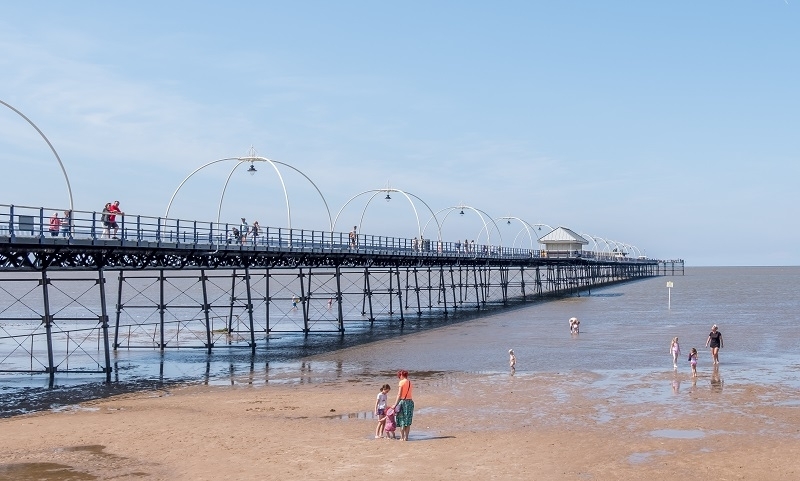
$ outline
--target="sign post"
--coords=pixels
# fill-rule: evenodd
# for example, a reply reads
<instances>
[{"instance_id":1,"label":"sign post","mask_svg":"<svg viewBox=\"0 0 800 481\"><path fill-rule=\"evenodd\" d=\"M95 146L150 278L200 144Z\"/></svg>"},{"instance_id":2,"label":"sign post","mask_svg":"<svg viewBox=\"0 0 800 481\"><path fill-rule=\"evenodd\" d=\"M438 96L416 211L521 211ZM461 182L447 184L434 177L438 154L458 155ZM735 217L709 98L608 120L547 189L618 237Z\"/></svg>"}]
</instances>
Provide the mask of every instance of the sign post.
<instances>
[{"instance_id":1,"label":"sign post","mask_svg":"<svg viewBox=\"0 0 800 481\"><path fill-rule=\"evenodd\" d=\"M673 283L672 281L668 281L666 284L666 285L668 289L668 309L671 309L671 288L673 287Z\"/></svg>"}]
</instances>

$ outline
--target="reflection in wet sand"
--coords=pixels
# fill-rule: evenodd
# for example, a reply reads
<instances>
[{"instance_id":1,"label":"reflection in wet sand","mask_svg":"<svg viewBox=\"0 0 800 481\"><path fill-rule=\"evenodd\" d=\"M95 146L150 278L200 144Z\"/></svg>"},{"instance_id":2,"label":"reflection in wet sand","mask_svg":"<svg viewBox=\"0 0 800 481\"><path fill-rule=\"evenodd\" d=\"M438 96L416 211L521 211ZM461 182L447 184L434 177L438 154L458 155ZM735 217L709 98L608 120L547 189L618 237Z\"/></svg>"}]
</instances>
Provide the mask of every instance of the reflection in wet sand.
<instances>
[{"instance_id":1,"label":"reflection in wet sand","mask_svg":"<svg viewBox=\"0 0 800 481\"><path fill-rule=\"evenodd\" d=\"M40 462L35 463L20 463L5 465L0 465L0 481L14 481L27 480L50 481L76 481L93 480L98 479L97 476L84 472L77 471L71 466L56 463Z\"/></svg>"}]
</instances>

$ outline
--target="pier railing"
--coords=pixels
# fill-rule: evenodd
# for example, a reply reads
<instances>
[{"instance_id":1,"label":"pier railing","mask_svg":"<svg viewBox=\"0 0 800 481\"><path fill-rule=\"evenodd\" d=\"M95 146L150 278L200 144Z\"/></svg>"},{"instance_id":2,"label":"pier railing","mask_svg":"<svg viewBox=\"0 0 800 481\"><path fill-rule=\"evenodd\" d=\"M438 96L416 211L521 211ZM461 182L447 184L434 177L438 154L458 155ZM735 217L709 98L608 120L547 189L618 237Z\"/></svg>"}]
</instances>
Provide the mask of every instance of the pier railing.
<instances>
[{"instance_id":1,"label":"pier railing","mask_svg":"<svg viewBox=\"0 0 800 481\"><path fill-rule=\"evenodd\" d=\"M103 218L103 213L95 211L72 211L67 222L63 220L64 209L0 204L0 243L55 245L89 245L214 250L284 250L319 253L330 252L346 252L411 256L434 256L513 259L538 258L560 259L581 258L606 262L653 262L653 259L628 257L626 253L584 251L550 251L491 245L444 241L433 239L413 239L359 233L352 239L349 233L261 226L258 233L236 234L240 224L135 215L115 215L116 228ZM50 219L54 212L59 214L59 224L51 224Z\"/></svg>"}]
</instances>

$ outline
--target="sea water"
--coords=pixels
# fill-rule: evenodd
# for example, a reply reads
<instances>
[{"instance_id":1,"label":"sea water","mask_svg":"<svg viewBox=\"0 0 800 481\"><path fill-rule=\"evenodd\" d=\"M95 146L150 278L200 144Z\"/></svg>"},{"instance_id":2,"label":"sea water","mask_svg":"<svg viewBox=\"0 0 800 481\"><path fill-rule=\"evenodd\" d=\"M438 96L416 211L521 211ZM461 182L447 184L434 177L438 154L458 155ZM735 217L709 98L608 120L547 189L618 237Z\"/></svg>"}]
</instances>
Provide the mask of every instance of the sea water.
<instances>
[{"instance_id":1,"label":"sea water","mask_svg":"<svg viewBox=\"0 0 800 481\"><path fill-rule=\"evenodd\" d=\"M203 382L211 384L233 384L241 382L309 382L343 377L384 375L400 368L415 372L460 372L493 374L508 373L508 349L513 348L517 358L516 376L583 371L596 372L609 388L622 388L633 379L656 376L668 382L672 375L671 338L678 336L682 352L678 369L683 373L690 369L686 357L693 346L701 353L698 369L704 377L712 371L711 357L704 345L712 325L717 324L723 336L719 372L727 385L756 382L800 387L800 354L795 331L800 310L800 267L688 267L684 276L650 278L587 291L576 296L441 320L408 316L404 328L378 328L357 334L333 335L287 335L259 347L253 356L248 349L215 349L211 355L195 350L157 352L152 350L120 351L114 354L113 383L102 384L102 375L57 374L52 388L44 375L0 375L0 417L55 407L135 389L148 389L173 382ZM581 319L581 334L570 334L568 321L572 316Z\"/></svg>"}]
</instances>

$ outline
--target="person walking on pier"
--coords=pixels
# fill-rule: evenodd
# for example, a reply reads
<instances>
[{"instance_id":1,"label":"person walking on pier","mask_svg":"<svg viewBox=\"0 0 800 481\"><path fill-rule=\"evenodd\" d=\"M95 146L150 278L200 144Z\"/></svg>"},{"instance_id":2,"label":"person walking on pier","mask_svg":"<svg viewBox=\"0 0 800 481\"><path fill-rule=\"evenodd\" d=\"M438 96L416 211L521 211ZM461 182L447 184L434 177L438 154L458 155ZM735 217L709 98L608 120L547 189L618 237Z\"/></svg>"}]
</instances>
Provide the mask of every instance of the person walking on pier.
<instances>
[{"instance_id":1,"label":"person walking on pier","mask_svg":"<svg viewBox=\"0 0 800 481\"><path fill-rule=\"evenodd\" d=\"M672 356L673 360L673 369L677 369L678 356L679 357L681 353L679 344L678 337L674 337L671 342L669 351Z\"/></svg>"},{"instance_id":2,"label":"person walking on pier","mask_svg":"<svg viewBox=\"0 0 800 481\"><path fill-rule=\"evenodd\" d=\"M512 373L515 372L516 360L516 358L513 349L509 349L508 354L509 352L509 365L512 372Z\"/></svg>"},{"instance_id":3,"label":"person walking on pier","mask_svg":"<svg viewBox=\"0 0 800 481\"><path fill-rule=\"evenodd\" d=\"M247 236L250 230L249 226L247 223L245 217L241 218L241 222L239 230L240 234L240 238L239 240L243 246L246 242Z\"/></svg>"},{"instance_id":4,"label":"person walking on pier","mask_svg":"<svg viewBox=\"0 0 800 481\"><path fill-rule=\"evenodd\" d=\"M106 203L102 211L101 215L100 220L103 226L101 234L101 239L106 238L110 238L110 222L109 220L111 203Z\"/></svg>"},{"instance_id":5,"label":"person walking on pier","mask_svg":"<svg viewBox=\"0 0 800 481\"><path fill-rule=\"evenodd\" d=\"M65 210L63 216L61 220L61 232L63 237L72 237L72 210Z\"/></svg>"},{"instance_id":6,"label":"person walking on pier","mask_svg":"<svg viewBox=\"0 0 800 481\"><path fill-rule=\"evenodd\" d=\"M351 248L356 248L357 246L357 226L354 226L352 231L349 234L349 243Z\"/></svg>"},{"instance_id":7,"label":"person walking on pier","mask_svg":"<svg viewBox=\"0 0 800 481\"><path fill-rule=\"evenodd\" d=\"M114 239L117 239L118 227L116 220L116 215L124 216L125 214L120 210L119 205L119 201L115 200L112 204L110 204L108 209L109 211L108 217L109 227L112 235Z\"/></svg>"},{"instance_id":8,"label":"person walking on pier","mask_svg":"<svg viewBox=\"0 0 800 481\"><path fill-rule=\"evenodd\" d=\"M50 218L49 223L49 229L51 237L58 237L60 230L61 221L58 215L58 212L54 212Z\"/></svg>"},{"instance_id":9,"label":"person walking on pier","mask_svg":"<svg viewBox=\"0 0 800 481\"><path fill-rule=\"evenodd\" d=\"M712 327L706 342L706 347L710 347L712 356L713 364L719 364L719 356L718 358L719 349L723 347L723 341L721 333L718 329L718 327L715 323Z\"/></svg>"},{"instance_id":10,"label":"person walking on pier","mask_svg":"<svg viewBox=\"0 0 800 481\"><path fill-rule=\"evenodd\" d=\"M258 222L259 221L254 221L254 223L251 228L251 236L253 245L257 245L258 241L258 238L260 230L260 226Z\"/></svg>"}]
</instances>

